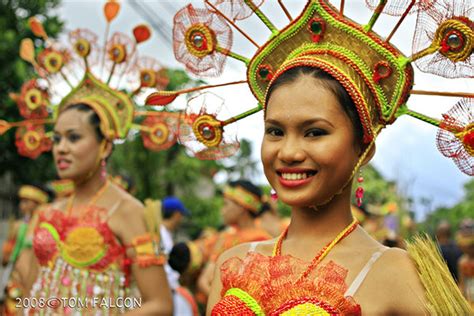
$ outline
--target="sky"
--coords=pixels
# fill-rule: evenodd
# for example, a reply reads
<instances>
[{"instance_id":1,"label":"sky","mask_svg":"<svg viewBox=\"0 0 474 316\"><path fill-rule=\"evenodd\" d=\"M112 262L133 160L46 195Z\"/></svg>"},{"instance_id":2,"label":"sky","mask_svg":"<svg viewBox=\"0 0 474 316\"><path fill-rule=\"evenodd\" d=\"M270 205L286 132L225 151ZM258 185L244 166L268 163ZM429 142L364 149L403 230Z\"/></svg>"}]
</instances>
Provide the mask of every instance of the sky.
<instances>
[{"instance_id":1,"label":"sky","mask_svg":"<svg viewBox=\"0 0 474 316\"><path fill-rule=\"evenodd\" d=\"M470 177L460 172L452 160L442 156L436 147L436 138L437 128L408 116L402 117L382 131L376 142L376 154L371 163L388 179L396 181L400 192L412 197L418 218L422 218L431 210L439 206L451 206L463 199L463 184L470 180ZM185 68L175 60L171 43L173 18L175 13L190 2L196 7L204 7L203 1L194 1L144 0L138 4L134 1L121 1L122 5L120 13L111 25L111 34L115 31L121 31L131 36L133 27L142 23L152 24L160 30L154 31L150 40L139 47L140 54L151 56L167 67ZM79 28L88 28L98 34L102 44L106 25L102 12L104 1L92 0L64 0L57 11L64 21L66 30L70 31ZM474 85L472 80L464 79L449 80L424 73L415 68L415 89L422 90L457 91L473 91ZM239 85L212 90L225 99L225 105L231 116L256 106L256 102L247 85ZM444 97L411 96L408 103L409 108L435 118L440 118L442 113L446 112L460 99ZM263 116L261 112L238 122L238 137L252 140L254 160L260 160L260 147L263 134ZM402 25L391 41L406 55L410 55L414 28L416 23L415 15L410 15ZM227 58L223 75L218 78L204 78L211 84L245 79L245 67L241 62ZM237 22L257 43L263 44L271 34L256 16ZM370 18L371 13L362 0L346 1L345 15L359 23L366 23ZM289 22L276 0L266 0L261 9L280 30ZM256 48L238 32L234 32L234 38L232 51L251 58ZM374 31L386 37L398 19L383 14L375 26ZM294 18L303 10L305 1L297 0L283 1ZM262 184L267 183L259 164L259 176L252 181ZM173 105L180 109L185 106L185 98L178 98ZM333 0L333 4L339 7L339 0ZM423 198L429 203L422 203ZM151 23L145 20L146 16Z\"/></svg>"}]
</instances>

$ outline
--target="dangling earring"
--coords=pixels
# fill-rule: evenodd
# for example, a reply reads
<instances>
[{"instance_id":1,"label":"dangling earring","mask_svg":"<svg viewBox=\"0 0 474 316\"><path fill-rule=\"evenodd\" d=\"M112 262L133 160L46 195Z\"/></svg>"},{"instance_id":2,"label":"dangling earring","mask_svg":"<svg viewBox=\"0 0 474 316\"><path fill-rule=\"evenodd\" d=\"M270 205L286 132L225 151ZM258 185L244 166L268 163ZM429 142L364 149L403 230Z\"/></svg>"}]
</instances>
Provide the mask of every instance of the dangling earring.
<instances>
[{"instance_id":1,"label":"dangling earring","mask_svg":"<svg viewBox=\"0 0 474 316\"><path fill-rule=\"evenodd\" d=\"M103 159L101 161L101 175L100 175L102 180L105 181L106 179L107 174L106 165L106 161L107 160Z\"/></svg>"},{"instance_id":2,"label":"dangling earring","mask_svg":"<svg viewBox=\"0 0 474 316\"><path fill-rule=\"evenodd\" d=\"M271 196L271 199L274 201L278 200L278 196L276 191L272 188L270 192Z\"/></svg>"},{"instance_id":3,"label":"dangling earring","mask_svg":"<svg viewBox=\"0 0 474 316\"><path fill-rule=\"evenodd\" d=\"M361 170L359 170L359 176L357 180L359 184L359 186L356 190L355 193L357 206L359 207L362 205L362 201L364 194L364 190L362 186L362 182L364 181Z\"/></svg>"}]
</instances>

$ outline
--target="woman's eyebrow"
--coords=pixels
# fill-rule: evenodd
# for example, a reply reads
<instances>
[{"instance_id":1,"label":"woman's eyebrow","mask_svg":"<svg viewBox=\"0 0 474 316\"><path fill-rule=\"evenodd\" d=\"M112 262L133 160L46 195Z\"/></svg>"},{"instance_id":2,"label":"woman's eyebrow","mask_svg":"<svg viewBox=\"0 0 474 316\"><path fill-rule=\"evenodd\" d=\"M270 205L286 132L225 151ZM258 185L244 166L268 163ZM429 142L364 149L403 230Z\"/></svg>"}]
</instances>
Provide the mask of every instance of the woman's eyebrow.
<instances>
[{"instance_id":1,"label":"woman's eyebrow","mask_svg":"<svg viewBox=\"0 0 474 316\"><path fill-rule=\"evenodd\" d=\"M265 119L264 122L268 124L279 125L283 125L280 123L281 122L275 119Z\"/></svg>"},{"instance_id":2,"label":"woman's eyebrow","mask_svg":"<svg viewBox=\"0 0 474 316\"><path fill-rule=\"evenodd\" d=\"M65 132L66 134L74 132L76 132L76 129L74 128L69 128L71 129L67 129ZM56 130L53 130L53 132L59 134L60 132Z\"/></svg>"},{"instance_id":3,"label":"woman's eyebrow","mask_svg":"<svg viewBox=\"0 0 474 316\"><path fill-rule=\"evenodd\" d=\"M321 117L317 117L310 119L306 120L301 123L301 126L305 127L313 124L319 122L324 122L332 127L334 127L334 125L329 121Z\"/></svg>"}]
</instances>

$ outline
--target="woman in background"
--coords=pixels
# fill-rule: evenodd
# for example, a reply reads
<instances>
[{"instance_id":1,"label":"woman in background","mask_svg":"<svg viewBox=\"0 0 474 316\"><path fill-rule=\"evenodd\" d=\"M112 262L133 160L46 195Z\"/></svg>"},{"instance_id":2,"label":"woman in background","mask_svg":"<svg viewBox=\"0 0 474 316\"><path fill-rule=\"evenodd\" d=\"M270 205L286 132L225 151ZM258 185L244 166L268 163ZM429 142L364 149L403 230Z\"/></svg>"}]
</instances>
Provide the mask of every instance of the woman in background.
<instances>
[{"instance_id":1,"label":"woman in background","mask_svg":"<svg viewBox=\"0 0 474 316\"><path fill-rule=\"evenodd\" d=\"M272 237L262 228L256 226L255 221L270 205L265 199L261 189L256 186L249 181L245 180L231 181L224 189L223 194L224 200L224 204L221 210L222 219L227 228L219 234L217 238L209 259L202 272L198 280L198 289L207 296L209 294L212 282L217 258L225 251L237 245L247 242L268 240Z\"/></svg>"}]
</instances>

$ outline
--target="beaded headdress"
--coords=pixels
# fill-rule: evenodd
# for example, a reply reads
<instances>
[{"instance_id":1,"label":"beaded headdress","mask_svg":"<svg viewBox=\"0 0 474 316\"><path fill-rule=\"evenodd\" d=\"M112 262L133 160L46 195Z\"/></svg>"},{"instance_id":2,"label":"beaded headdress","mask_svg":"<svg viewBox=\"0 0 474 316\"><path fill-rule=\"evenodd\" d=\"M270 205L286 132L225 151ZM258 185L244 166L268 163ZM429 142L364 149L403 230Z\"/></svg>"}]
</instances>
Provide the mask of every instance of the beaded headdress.
<instances>
[{"instance_id":1,"label":"beaded headdress","mask_svg":"<svg viewBox=\"0 0 474 316\"><path fill-rule=\"evenodd\" d=\"M224 187L223 196L229 199L253 213L257 214L261 210L262 204L261 198L238 185L234 187L228 186Z\"/></svg>"},{"instance_id":2,"label":"beaded headdress","mask_svg":"<svg viewBox=\"0 0 474 316\"><path fill-rule=\"evenodd\" d=\"M48 201L48 194L39 188L35 186L29 185L24 185L19 188L18 194L19 198L27 199L32 200L36 202L41 204L49 202Z\"/></svg>"},{"instance_id":3,"label":"beaded headdress","mask_svg":"<svg viewBox=\"0 0 474 316\"><path fill-rule=\"evenodd\" d=\"M45 40L43 47L35 47L33 40L28 38L21 41L20 56L34 66L36 77L23 84L20 94L9 94L15 101L24 120L19 122L7 122L0 119L0 135L16 126L16 145L20 154L34 159L52 147L44 125L53 123L58 115L72 104L83 103L91 107L100 118L100 129L107 140L126 139L131 128L139 130L146 148L153 150L160 150L168 148L176 142L178 115L170 112L148 110L136 100L148 89L166 89L169 82L168 70L154 58L139 55L137 46L151 37L151 30L145 25L138 25L133 30L133 38L121 32L116 32L109 36L110 24L116 17L120 9L120 3L113 1L107 1L104 6L104 14L106 21L106 29L102 48L96 34L89 30L82 28L71 31L68 37L70 43L62 43L49 38L39 20L31 17L28 23L34 35Z\"/></svg>"},{"instance_id":4,"label":"beaded headdress","mask_svg":"<svg viewBox=\"0 0 474 316\"><path fill-rule=\"evenodd\" d=\"M233 153L238 145L227 142L224 133L230 124L265 108L268 96L268 89L279 76L289 69L300 66L315 67L327 72L343 86L353 100L363 127L363 139L367 146L367 153L380 131L404 113L438 127L437 145L442 154L453 159L460 170L469 175L474 175L474 93L426 91L414 90L414 64L422 71L449 78L474 78L474 23L472 17L474 10L470 1L436 0L365 0L374 13L366 25L360 25L344 15L344 0L340 1L340 7L336 8L327 0L309 0L301 14L296 19L292 17L282 1L278 2L290 23L280 31L260 9L263 0L205 0L206 8L194 8L190 3L174 16L174 52L177 59L185 65L188 71L200 76L217 76L221 74L227 57L233 58L244 63L247 69L246 80L198 88L202 90L232 84L247 83L258 102L258 106L234 117L222 119L217 117L217 112L208 111L206 103L198 110L188 110L185 116L189 123L191 134L180 141L192 149L197 141L206 151L217 153L206 158L219 158ZM407 103L411 94L454 96L462 98L440 121L409 109ZM389 42L408 14L418 14L413 43L413 53L408 57ZM259 45L237 25L236 21L252 15L256 15L272 33L266 44ZM232 52L232 30L239 32L258 49L250 58ZM399 16L398 22L387 38L383 38L372 30L382 13ZM192 91L158 91L148 96L147 105L165 105L173 101L178 95Z\"/></svg>"}]
</instances>

